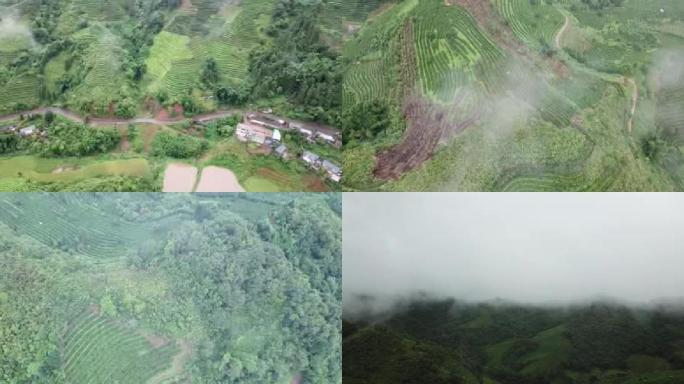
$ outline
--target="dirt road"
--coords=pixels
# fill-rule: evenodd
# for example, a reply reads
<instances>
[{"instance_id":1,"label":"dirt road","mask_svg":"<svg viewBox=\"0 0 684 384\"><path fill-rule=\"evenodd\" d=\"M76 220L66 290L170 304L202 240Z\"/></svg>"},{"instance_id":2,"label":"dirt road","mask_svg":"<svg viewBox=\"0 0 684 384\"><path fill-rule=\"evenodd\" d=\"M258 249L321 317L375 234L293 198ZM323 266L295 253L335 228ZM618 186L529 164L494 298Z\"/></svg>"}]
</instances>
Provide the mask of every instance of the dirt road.
<instances>
[{"instance_id":1,"label":"dirt road","mask_svg":"<svg viewBox=\"0 0 684 384\"><path fill-rule=\"evenodd\" d=\"M561 44L561 40L563 35L567 29L570 25L570 17L566 15L565 18L565 22L563 26L558 32L555 37L555 41L556 47L558 50L562 50Z\"/></svg>"},{"instance_id":2,"label":"dirt road","mask_svg":"<svg viewBox=\"0 0 684 384\"><path fill-rule=\"evenodd\" d=\"M195 116L191 118L181 117L162 119L142 117L137 117L129 119L111 118L89 118L87 124L91 126L122 125L133 124L146 124L163 126L169 124L178 123L191 120L195 121L206 122L216 120L230 116L240 112L240 110L235 109L231 110L219 111ZM86 123L85 117L81 116L76 113L66 109L57 107L44 107L27 111L19 112L3 116L0 116L0 121L9 121L18 119L22 115L43 115L50 112L72 121L83 124Z\"/></svg>"},{"instance_id":3,"label":"dirt road","mask_svg":"<svg viewBox=\"0 0 684 384\"><path fill-rule=\"evenodd\" d=\"M634 90L632 94L632 104L630 116L628 123L628 132L631 133L633 129L633 123L638 103L639 95L639 90L638 86L636 82L633 78L626 78L627 82L631 84Z\"/></svg>"}]
</instances>

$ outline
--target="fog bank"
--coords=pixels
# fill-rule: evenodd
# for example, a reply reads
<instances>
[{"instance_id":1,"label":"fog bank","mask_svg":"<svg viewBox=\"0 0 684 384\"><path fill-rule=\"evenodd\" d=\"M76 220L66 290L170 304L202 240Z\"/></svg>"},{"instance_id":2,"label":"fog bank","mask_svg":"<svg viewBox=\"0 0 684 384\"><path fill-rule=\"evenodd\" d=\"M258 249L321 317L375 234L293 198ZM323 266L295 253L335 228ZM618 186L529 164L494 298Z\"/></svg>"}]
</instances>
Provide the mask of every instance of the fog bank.
<instances>
[{"instance_id":1,"label":"fog bank","mask_svg":"<svg viewBox=\"0 0 684 384\"><path fill-rule=\"evenodd\" d=\"M345 306L357 295L363 294L389 298L408 297L422 291L438 297L453 297L468 301L508 300L523 303L568 303L605 298L632 303L645 303L684 296L684 249L681 235L684 231L684 194L462 194L355 193L344 195L343 281Z\"/></svg>"}]
</instances>

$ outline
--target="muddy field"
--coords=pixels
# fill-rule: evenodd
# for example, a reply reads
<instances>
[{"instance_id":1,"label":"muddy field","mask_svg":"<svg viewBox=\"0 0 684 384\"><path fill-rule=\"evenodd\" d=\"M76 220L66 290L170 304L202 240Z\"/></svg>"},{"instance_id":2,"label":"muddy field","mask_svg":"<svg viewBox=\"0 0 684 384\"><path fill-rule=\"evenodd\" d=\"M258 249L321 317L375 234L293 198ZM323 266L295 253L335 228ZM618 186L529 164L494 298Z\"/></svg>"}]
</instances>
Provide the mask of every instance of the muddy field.
<instances>
[{"instance_id":1,"label":"muddy field","mask_svg":"<svg viewBox=\"0 0 684 384\"><path fill-rule=\"evenodd\" d=\"M195 192L245 192L244 188L239 183L235 175L231 170L214 166L210 166L203 169L200 181Z\"/></svg>"},{"instance_id":2,"label":"muddy field","mask_svg":"<svg viewBox=\"0 0 684 384\"><path fill-rule=\"evenodd\" d=\"M196 167L185 164L176 163L168 165L164 174L163 192L192 192L197 176L198 171Z\"/></svg>"}]
</instances>

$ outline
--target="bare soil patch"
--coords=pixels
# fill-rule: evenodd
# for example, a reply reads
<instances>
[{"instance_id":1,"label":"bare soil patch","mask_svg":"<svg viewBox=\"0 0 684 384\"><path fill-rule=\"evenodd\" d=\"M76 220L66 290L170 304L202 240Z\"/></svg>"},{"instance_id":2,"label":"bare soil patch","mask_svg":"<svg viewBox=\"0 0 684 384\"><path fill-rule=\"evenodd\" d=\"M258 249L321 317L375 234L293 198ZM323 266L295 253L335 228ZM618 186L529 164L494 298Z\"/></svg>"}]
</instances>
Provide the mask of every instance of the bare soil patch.
<instances>
[{"instance_id":1,"label":"bare soil patch","mask_svg":"<svg viewBox=\"0 0 684 384\"><path fill-rule=\"evenodd\" d=\"M192 192L194 187L198 171L196 167L190 165L178 163L168 165L164 173L163 192Z\"/></svg>"},{"instance_id":2,"label":"bare soil patch","mask_svg":"<svg viewBox=\"0 0 684 384\"><path fill-rule=\"evenodd\" d=\"M145 337L146 339L153 349L157 349L162 347L168 344L169 340L167 338L159 336L153 335L146 335Z\"/></svg>"},{"instance_id":3,"label":"bare soil patch","mask_svg":"<svg viewBox=\"0 0 684 384\"><path fill-rule=\"evenodd\" d=\"M244 188L239 183L236 176L231 170L214 166L210 166L203 169L200 181L196 189L196 192L245 192Z\"/></svg>"},{"instance_id":4,"label":"bare soil patch","mask_svg":"<svg viewBox=\"0 0 684 384\"><path fill-rule=\"evenodd\" d=\"M455 117L459 113L458 108L461 100L456 100L449 111L441 106L433 104L418 95L405 102L404 112L408 127L402 142L396 146L380 153L376 157L376 166L373 173L378 178L384 180L398 179L406 173L416 168L432 157L442 137L459 133L475 122L479 117L479 111L474 111L470 117L459 119Z\"/></svg>"},{"instance_id":5,"label":"bare soil patch","mask_svg":"<svg viewBox=\"0 0 684 384\"><path fill-rule=\"evenodd\" d=\"M58 174L66 172L74 171L78 169L78 166L72 165L65 165L67 166L62 166L55 169L50 173L54 174Z\"/></svg>"},{"instance_id":6,"label":"bare soil patch","mask_svg":"<svg viewBox=\"0 0 684 384\"><path fill-rule=\"evenodd\" d=\"M307 191L318 192L325 192L330 191L322 179L321 178L313 175L306 175L303 179L306 185Z\"/></svg>"},{"instance_id":7,"label":"bare soil patch","mask_svg":"<svg viewBox=\"0 0 684 384\"><path fill-rule=\"evenodd\" d=\"M273 170L268 168L260 168L256 171L258 175L263 177L277 182L283 184L290 184L290 178L286 175Z\"/></svg>"}]
</instances>

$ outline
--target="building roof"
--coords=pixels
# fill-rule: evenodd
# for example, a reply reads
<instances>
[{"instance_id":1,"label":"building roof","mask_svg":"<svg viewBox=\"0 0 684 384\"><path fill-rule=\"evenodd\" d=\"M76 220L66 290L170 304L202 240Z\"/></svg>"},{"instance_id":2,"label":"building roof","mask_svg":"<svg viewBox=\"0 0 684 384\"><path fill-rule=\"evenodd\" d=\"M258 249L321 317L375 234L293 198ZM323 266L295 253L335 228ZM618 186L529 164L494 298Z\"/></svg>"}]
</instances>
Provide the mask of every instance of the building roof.
<instances>
[{"instance_id":1,"label":"building roof","mask_svg":"<svg viewBox=\"0 0 684 384\"><path fill-rule=\"evenodd\" d=\"M36 129L35 125L34 125L20 129L20 133L23 134L32 134L34 133Z\"/></svg>"},{"instance_id":2,"label":"building roof","mask_svg":"<svg viewBox=\"0 0 684 384\"><path fill-rule=\"evenodd\" d=\"M305 151L302 156L303 159L313 162L317 161L321 158L319 156L309 151Z\"/></svg>"},{"instance_id":3,"label":"building roof","mask_svg":"<svg viewBox=\"0 0 684 384\"><path fill-rule=\"evenodd\" d=\"M274 131L273 129L273 134L272 136L273 140L280 141L281 141L281 134L279 130L275 129Z\"/></svg>"},{"instance_id":4,"label":"building roof","mask_svg":"<svg viewBox=\"0 0 684 384\"><path fill-rule=\"evenodd\" d=\"M279 154L279 155L283 155L287 150L286 146L281 144L281 145L276 148L275 152Z\"/></svg>"},{"instance_id":5,"label":"building roof","mask_svg":"<svg viewBox=\"0 0 684 384\"><path fill-rule=\"evenodd\" d=\"M337 174L341 174L342 172L341 168L335 164L328 160L324 160L322 164L323 168L332 173Z\"/></svg>"},{"instance_id":6,"label":"building roof","mask_svg":"<svg viewBox=\"0 0 684 384\"><path fill-rule=\"evenodd\" d=\"M240 123L236 126L238 130L244 130L248 133L254 135L261 136L265 138L271 138L273 135L273 131L267 128L262 127L257 125L246 123Z\"/></svg>"}]
</instances>

